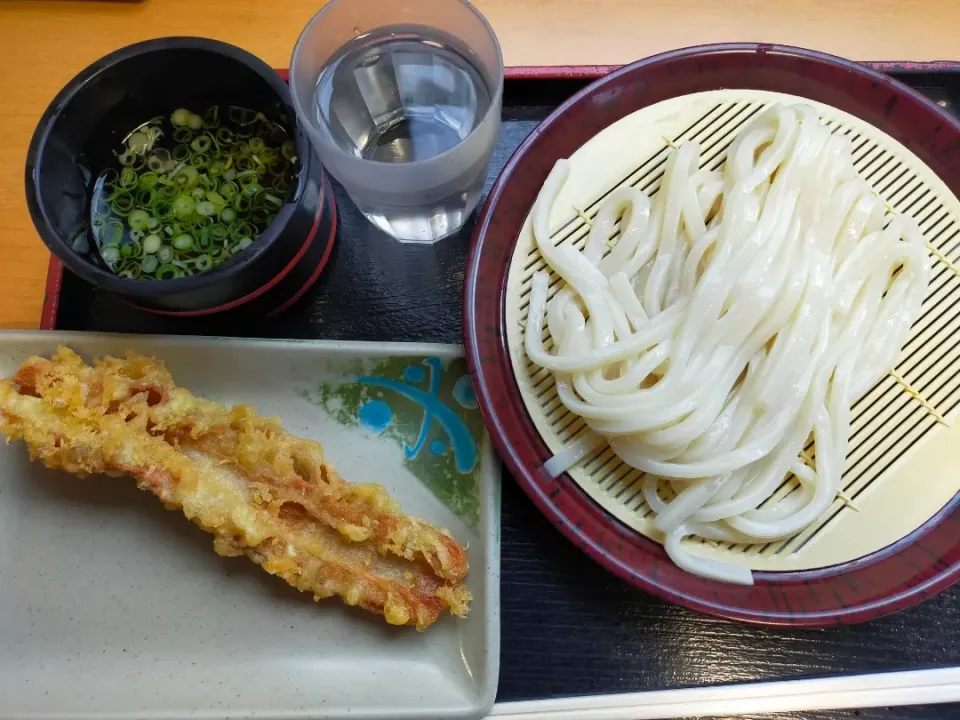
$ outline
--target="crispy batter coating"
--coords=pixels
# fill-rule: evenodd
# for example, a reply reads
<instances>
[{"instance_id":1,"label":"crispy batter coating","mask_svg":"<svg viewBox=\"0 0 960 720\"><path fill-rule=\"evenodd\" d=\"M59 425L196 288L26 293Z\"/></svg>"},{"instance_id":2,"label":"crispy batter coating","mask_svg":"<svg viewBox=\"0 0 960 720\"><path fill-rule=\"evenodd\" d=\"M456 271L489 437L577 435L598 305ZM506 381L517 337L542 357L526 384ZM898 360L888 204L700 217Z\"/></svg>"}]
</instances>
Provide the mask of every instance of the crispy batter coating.
<instances>
[{"instance_id":1,"label":"crispy batter coating","mask_svg":"<svg viewBox=\"0 0 960 720\"><path fill-rule=\"evenodd\" d=\"M11 439L24 439L32 458L82 477L97 473L122 473L134 476L140 488L154 493L170 509L181 509L188 518L214 535L215 552L226 556L245 555L293 586L312 593L316 599L338 594L344 601L383 615L390 624L412 625L422 630L431 625L445 608L464 618L471 596L462 583L468 568L465 549L446 531L404 514L380 484L348 484L325 461L321 444L289 435L275 418L259 417L250 406L227 407L195 396L176 385L161 361L130 353L124 358L104 357L90 367L70 348L60 347L52 359L29 357L11 381L0 381L0 430Z\"/></svg>"}]
</instances>

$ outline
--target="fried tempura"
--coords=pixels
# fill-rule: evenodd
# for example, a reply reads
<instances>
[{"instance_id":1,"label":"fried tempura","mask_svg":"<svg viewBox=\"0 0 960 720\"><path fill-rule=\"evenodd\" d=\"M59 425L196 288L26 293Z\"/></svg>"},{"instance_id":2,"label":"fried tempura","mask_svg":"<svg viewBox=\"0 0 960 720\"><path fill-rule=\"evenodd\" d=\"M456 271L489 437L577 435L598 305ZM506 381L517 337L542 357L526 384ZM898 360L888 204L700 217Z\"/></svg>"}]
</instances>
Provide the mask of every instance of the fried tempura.
<instances>
[{"instance_id":1,"label":"fried tempura","mask_svg":"<svg viewBox=\"0 0 960 720\"><path fill-rule=\"evenodd\" d=\"M462 583L468 569L465 549L446 531L405 515L379 484L348 484L325 461L321 444L289 435L276 419L260 417L248 406L227 408L178 388L161 361L128 353L125 359L106 357L89 366L71 349L60 347L52 359L28 358L11 381L0 381L0 430L11 439L24 439L32 458L82 477L95 473L128 474L135 478L139 487L156 495L170 509L181 509L186 517L214 535L214 551L225 556L246 555L266 570L318 599L336 594L348 603L383 615L388 623L427 629L445 608L464 618L471 596Z\"/></svg>"}]
</instances>

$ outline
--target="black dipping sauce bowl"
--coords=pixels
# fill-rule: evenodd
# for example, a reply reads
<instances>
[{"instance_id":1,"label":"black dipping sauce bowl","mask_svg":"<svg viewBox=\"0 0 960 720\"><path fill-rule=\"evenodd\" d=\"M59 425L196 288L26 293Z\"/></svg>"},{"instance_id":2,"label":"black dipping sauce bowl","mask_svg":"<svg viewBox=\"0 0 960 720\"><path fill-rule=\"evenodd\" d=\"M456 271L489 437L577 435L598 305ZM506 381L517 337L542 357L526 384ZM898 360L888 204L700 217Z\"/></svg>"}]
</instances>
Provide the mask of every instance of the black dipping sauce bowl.
<instances>
[{"instance_id":1,"label":"black dipping sauce bowl","mask_svg":"<svg viewBox=\"0 0 960 720\"><path fill-rule=\"evenodd\" d=\"M204 38L183 37L151 40L125 47L93 63L67 84L45 111L31 140L26 163L26 192L31 217L43 241L66 268L97 287L118 294L128 302L151 312L178 317L190 317L235 310L253 315L274 315L296 302L317 279L330 254L336 231L336 208L330 184L295 117L286 83L273 69L252 54L228 44ZM100 171L117 165L113 151L120 148L127 133L153 116L168 115L181 106L199 112L213 104L237 106L259 111L288 129L297 147L298 174L275 219L252 245L211 270L187 277L165 280L136 280L117 276L73 247L87 245L92 253L97 252L89 226L91 189ZM86 231L88 243L75 241Z\"/></svg>"}]
</instances>

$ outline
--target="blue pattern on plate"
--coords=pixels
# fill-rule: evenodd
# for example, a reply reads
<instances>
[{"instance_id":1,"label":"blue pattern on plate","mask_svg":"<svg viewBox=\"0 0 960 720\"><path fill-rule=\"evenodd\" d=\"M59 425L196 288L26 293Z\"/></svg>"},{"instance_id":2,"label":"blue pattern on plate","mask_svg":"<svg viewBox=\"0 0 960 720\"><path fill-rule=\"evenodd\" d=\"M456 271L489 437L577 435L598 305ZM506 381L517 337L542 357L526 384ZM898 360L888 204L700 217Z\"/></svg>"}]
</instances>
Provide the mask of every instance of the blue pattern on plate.
<instances>
[{"instance_id":1,"label":"blue pattern on plate","mask_svg":"<svg viewBox=\"0 0 960 720\"><path fill-rule=\"evenodd\" d=\"M415 458L423 449L433 422L437 422L446 434L454 454L455 465L458 472L464 474L471 472L475 466L478 458L477 442L459 416L438 397L443 370L442 360L436 356L423 359L423 364L429 368L429 388L428 393L412 385L390 378L370 376L359 376L356 382L390 390L417 403L425 410L417 440L411 445L404 442L404 451L407 459ZM464 389L461 381L465 380L469 387L469 377L463 376L456 383L454 393L456 401L463 407L470 407L464 402L477 402L471 385L469 394ZM410 365L402 374L407 381L419 376L421 381L424 376L422 369ZM361 414L365 408L377 401L372 401L361 407ZM443 453L433 452L437 443L432 443L431 450L435 455ZM380 431L387 427L389 420Z\"/></svg>"}]
</instances>

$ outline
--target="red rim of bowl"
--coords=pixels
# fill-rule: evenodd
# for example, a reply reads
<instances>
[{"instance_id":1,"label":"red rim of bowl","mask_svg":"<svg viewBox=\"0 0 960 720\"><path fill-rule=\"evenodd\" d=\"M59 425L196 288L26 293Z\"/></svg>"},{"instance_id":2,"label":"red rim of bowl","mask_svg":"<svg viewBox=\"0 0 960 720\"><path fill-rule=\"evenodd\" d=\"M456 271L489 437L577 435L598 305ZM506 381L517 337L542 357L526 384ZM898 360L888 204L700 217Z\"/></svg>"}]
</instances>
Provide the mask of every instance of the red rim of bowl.
<instances>
[{"instance_id":1,"label":"red rim of bowl","mask_svg":"<svg viewBox=\"0 0 960 720\"><path fill-rule=\"evenodd\" d=\"M603 510L566 474L551 480L541 468L551 455L528 415L514 378L504 327L504 301L506 277L518 233L543 182L557 158L568 157L588 139L631 112L677 95L727 87L785 92L832 105L876 126L911 150L940 177L954 194L960 195L960 123L918 93L887 76L849 61L809 50L766 44L728 44L692 47L662 54L619 69L586 87L559 107L525 139L504 167L483 206L471 243L464 285L464 321L466 354L482 410L496 447L514 477L544 515L590 557L626 581L661 598L699 612L745 622L768 625L821 627L865 621L914 605L960 581L960 493L917 531L870 555L841 565L800 572L755 572L755 586L744 587L703 579L680 570L668 559L661 545L628 528Z\"/></svg>"}]
</instances>

